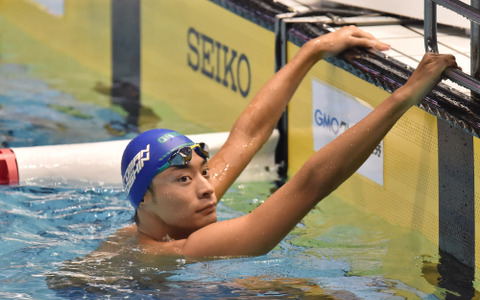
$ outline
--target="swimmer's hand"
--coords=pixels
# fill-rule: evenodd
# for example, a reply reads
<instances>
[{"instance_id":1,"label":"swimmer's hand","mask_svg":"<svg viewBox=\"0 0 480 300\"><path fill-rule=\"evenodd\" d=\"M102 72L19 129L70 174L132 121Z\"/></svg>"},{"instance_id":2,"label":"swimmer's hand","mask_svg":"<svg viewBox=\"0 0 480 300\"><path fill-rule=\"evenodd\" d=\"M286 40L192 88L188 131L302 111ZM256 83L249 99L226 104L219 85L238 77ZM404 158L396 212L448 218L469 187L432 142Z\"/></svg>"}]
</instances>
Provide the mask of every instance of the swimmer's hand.
<instances>
[{"instance_id":1,"label":"swimmer's hand","mask_svg":"<svg viewBox=\"0 0 480 300\"><path fill-rule=\"evenodd\" d=\"M353 25L349 26L346 26L334 32L329 33L316 38L308 42L313 47L317 49L318 56L317 59L325 58L336 55L349 48L354 47L358 47L373 48L377 50L384 51L390 49L390 45L382 42L369 33L364 31Z\"/></svg>"},{"instance_id":2,"label":"swimmer's hand","mask_svg":"<svg viewBox=\"0 0 480 300\"><path fill-rule=\"evenodd\" d=\"M411 106L419 103L438 83L441 79L442 73L449 67L458 68L454 55L444 54L426 53L422 59L418 66L404 86L400 88L395 92L407 105Z\"/></svg>"}]
</instances>

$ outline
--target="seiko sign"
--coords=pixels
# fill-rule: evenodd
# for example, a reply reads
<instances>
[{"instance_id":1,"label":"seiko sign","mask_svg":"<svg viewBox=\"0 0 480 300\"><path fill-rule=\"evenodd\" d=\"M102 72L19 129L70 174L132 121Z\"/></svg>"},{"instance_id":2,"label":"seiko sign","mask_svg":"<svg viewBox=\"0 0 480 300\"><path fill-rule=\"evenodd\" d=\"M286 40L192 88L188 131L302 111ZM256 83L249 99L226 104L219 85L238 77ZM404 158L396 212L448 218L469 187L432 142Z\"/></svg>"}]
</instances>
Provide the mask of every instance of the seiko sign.
<instances>
[{"instance_id":1,"label":"seiko sign","mask_svg":"<svg viewBox=\"0 0 480 300\"><path fill-rule=\"evenodd\" d=\"M198 31L194 28L190 27L187 33L187 38L188 48L187 59L188 65L193 71L197 72L235 92L239 92L244 98L249 95L251 84L251 70L249 61L246 55L233 49L219 41L212 38Z\"/></svg>"}]
</instances>

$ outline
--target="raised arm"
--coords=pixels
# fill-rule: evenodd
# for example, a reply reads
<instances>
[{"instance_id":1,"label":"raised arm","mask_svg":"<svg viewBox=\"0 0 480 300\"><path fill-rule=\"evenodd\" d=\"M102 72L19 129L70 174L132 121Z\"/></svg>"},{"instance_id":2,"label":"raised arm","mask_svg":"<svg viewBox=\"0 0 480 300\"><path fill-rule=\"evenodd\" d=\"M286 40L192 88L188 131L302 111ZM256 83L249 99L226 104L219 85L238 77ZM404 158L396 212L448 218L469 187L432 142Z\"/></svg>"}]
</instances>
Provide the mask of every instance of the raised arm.
<instances>
[{"instance_id":1,"label":"raised arm","mask_svg":"<svg viewBox=\"0 0 480 300\"><path fill-rule=\"evenodd\" d=\"M220 199L228 188L243 170L254 155L265 143L272 133L282 114L301 81L313 65L320 59L337 54L350 47L358 46L363 47L371 47L381 50L387 50L389 46L379 41L369 34L352 25L331 33L321 36L306 43L292 60L270 79L255 96L236 121L225 144L214 157L210 160L209 165L212 176L212 180L218 200Z\"/></svg>"},{"instance_id":2,"label":"raised arm","mask_svg":"<svg viewBox=\"0 0 480 300\"><path fill-rule=\"evenodd\" d=\"M418 67L404 86L398 89L361 121L312 156L292 179L251 213L240 218L215 223L201 229L191 235L187 240L182 250L183 255L199 256L224 255L256 255L266 253L276 246L301 219L322 199L334 190L361 166L381 140L401 116L413 105L417 103L437 84L444 69L449 66L456 66L454 57L450 55L426 54Z\"/></svg>"}]
</instances>

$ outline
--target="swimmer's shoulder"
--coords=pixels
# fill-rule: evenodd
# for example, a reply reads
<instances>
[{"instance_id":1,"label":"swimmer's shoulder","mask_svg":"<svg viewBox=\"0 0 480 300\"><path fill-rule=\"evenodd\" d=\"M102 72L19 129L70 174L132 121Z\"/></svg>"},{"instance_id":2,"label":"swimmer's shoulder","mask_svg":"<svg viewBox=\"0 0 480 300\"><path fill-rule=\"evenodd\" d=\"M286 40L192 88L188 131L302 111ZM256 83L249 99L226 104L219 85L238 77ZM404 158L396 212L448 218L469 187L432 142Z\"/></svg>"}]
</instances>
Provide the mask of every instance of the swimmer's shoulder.
<instances>
[{"instance_id":1,"label":"swimmer's shoulder","mask_svg":"<svg viewBox=\"0 0 480 300\"><path fill-rule=\"evenodd\" d=\"M137 227L134 223L133 225L126 226L120 229L118 229L112 237L112 239L119 244L142 250L145 254L156 255L181 255L184 246L186 242L186 239L182 239L176 240L171 239L167 241L158 241L144 234L138 232Z\"/></svg>"},{"instance_id":2,"label":"swimmer's shoulder","mask_svg":"<svg viewBox=\"0 0 480 300\"><path fill-rule=\"evenodd\" d=\"M139 233L135 224L132 225L129 225L119 229L97 248L95 252L116 253L135 251L138 254L142 253L146 255L181 255L183 247L187 239L163 241L157 241L146 235Z\"/></svg>"}]
</instances>

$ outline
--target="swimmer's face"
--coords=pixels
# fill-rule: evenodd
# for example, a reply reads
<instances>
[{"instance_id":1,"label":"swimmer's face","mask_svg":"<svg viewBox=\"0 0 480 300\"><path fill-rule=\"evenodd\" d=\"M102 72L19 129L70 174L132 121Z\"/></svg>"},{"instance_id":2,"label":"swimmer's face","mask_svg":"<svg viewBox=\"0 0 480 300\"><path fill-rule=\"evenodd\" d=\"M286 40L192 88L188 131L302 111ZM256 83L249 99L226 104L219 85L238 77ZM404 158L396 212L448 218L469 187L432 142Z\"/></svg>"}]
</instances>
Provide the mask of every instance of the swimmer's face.
<instances>
[{"instance_id":1,"label":"swimmer's face","mask_svg":"<svg viewBox=\"0 0 480 300\"><path fill-rule=\"evenodd\" d=\"M166 226L174 232L183 233L187 235L209 224L216 222L217 218L216 209L217 200L210 179L207 161L201 157L194 150L192 159L187 165L178 167L170 167L156 176L153 180L150 189L146 192L143 208L148 210L156 215L161 221Z\"/></svg>"}]
</instances>

